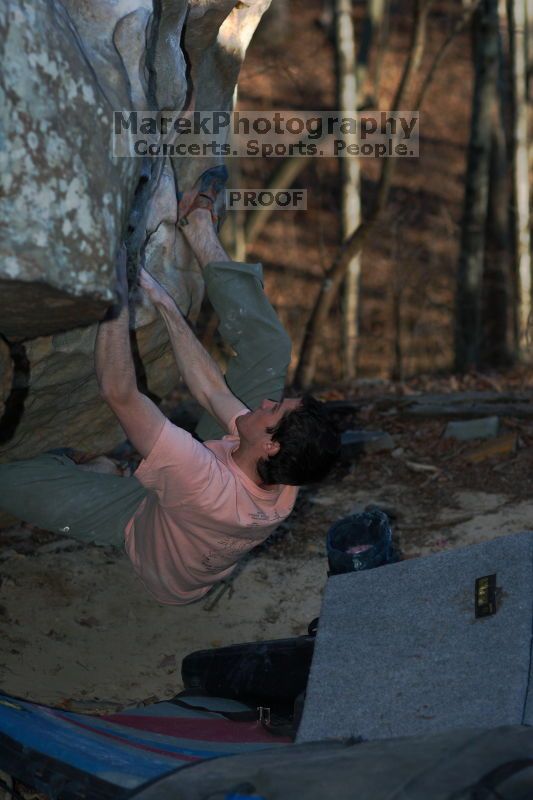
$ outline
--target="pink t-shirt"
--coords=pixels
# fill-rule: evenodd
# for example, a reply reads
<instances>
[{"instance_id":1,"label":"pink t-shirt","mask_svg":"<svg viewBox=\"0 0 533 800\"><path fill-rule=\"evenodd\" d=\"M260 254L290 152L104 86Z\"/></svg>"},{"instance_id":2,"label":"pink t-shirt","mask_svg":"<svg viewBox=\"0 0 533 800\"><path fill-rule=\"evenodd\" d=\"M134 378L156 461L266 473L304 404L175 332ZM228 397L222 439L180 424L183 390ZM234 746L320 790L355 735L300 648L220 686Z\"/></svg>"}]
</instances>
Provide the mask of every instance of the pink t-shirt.
<instances>
[{"instance_id":1,"label":"pink t-shirt","mask_svg":"<svg viewBox=\"0 0 533 800\"><path fill-rule=\"evenodd\" d=\"M141 504L125 529L126 550L136 570L146 587L160 603L185 604L201 597L217 582L230 574L241 556L266 539L293 508L298 489L294 486L278 486L271 490L262 489L243 473L231 456L239 442L234 417L228 428L235 434L201 444L185 431L167 420L153 448L135 472L135 477L151 491Z\"/></svg>"}]
</instances>

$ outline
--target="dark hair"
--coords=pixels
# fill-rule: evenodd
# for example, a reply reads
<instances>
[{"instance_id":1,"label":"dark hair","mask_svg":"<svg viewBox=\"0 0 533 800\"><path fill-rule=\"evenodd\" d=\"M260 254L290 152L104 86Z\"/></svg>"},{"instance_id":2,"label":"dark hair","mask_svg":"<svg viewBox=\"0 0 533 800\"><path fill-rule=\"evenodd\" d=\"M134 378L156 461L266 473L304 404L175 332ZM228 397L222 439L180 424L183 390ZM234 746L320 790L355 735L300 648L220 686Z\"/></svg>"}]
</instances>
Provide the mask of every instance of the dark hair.
<instances>
[{"instance_id":1,"label":"dark hair","mask_svg":"<svg viewBox=\"0 0 533 800\"><path fill-rule=\"evenodd\" d=\"M329 472L340 454L340 434L331 420L324 404L310 395L304 395L300 406L284 415L275 427L266 429L272 436L272 440L280 443L280 450L272 457L259 459L257 466L258 473L264 484L302 485L322 480Z\"/></svg>"}]
</instances>

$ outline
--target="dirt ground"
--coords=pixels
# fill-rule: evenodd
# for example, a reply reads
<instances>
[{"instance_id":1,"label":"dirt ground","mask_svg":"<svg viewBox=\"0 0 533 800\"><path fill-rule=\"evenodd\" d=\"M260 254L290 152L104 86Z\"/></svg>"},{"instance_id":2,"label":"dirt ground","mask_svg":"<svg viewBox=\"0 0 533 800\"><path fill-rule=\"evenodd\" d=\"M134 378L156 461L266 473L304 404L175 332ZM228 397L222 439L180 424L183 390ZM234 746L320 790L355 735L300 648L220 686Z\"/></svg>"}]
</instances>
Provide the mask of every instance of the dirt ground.
<instances>
[{"instance_id":1,"label":"dirt ground","mask_svg":"<svg viewBox=\"0 0 533 800\"><path fill-rule=\"evenodd\" d=\"M302 490L294 513L270 539L250 556L227 590L217 599L216 594L188 607L161 606L143 589L124 552L80 544L66 538L18 525L0 531L0 669L2 690L26 698L90 712L117 708L146 700L168 698L181 689L180 666L182 658L191 651L233 643L303 634L311 618L318 616L327 575L325 536L332 522L371 503L381 505L394 519L395 537L406 559L533 528L533 422L509 418L502 421L503 432L514 433L511 451L471 464L468 458L481 442L460 442L442 437L445 421L412 421L378 408L372 396L355 414L344 416L342 427L387 430L394 440L394 449L362 456L354 463L341 465L321 487ZM417 390L395 387L399 393Z\"/></svg>"}]
</instances>

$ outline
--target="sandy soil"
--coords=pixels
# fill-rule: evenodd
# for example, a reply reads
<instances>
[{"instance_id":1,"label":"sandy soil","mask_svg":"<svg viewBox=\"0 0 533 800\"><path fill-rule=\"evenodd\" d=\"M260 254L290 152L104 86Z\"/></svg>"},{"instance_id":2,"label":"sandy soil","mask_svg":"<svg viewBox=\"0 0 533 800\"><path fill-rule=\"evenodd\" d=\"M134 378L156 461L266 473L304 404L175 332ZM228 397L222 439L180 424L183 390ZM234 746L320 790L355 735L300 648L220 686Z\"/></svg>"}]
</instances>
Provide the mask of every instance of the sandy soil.
<instances>
[{"instance_id":1,"label":"sandy soil","mask_svg":"<svg viewBox=\"0 0 533 800\"><path fill-rule=\"evenodd\" d=\"M55 704L75 699L77 708L110 707L128 705L153 697L159 699L171 696L181 689L180 672L181 658L191 651L241 641L280 637L303 633L308 622L319 613L321 592L325 578L325 564L316 554L308 554L303 570L298 559L283 561L264 556L247 563L230 591L223 596L213 610L205 610L212 598L184 607L162 606L149 596L135 576L126 555L100 547L74 547L57 551L11 556L1 564L0 602L2 606L0 664L3 690L17 695Z\"/></svg>"}]
</instances>

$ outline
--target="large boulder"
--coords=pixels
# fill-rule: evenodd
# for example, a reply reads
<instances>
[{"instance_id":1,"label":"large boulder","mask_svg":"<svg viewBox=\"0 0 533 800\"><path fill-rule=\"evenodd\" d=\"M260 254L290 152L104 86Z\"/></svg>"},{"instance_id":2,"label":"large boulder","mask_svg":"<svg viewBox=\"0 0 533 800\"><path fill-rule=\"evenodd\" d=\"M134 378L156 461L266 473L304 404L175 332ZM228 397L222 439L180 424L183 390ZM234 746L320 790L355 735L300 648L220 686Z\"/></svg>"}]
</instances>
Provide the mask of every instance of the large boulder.
<instances>
[{"instance_id":1,"label":"large boulder","mask_svg":"<svg viewBox=\"0 0 533 800\"><path fill-rule=\"evenodd\" d=\"M53 446L66 445L93 452L109 450L125 436L99 396L94 374L93 351L97 323L114 299L114 256L123 237L127 240L130 274L135 272L141 255L148 270L166 286L182 310L194 320L204 292L200 271L177 226L176 191L188 188L210 163L202 158L150 159L113 157L110 142L113 110L212 109L230 109L236 83L249 41L270 0L65 0L5 0L0 11L3 71L0 81L3 103L0 120L8 147L0 156L6 201L0 208L3 225L0 270L0 334L25 357L15 360L13 383L18 388L8 427L0 430L0 461L29 457ZM138 297L132 316L141 363L140 373L150 393L164 397L178 381L163 324L146 301Z\"/></svg>"},{"instance_id":2,"label":"large boulder","mask_svg":"<svg viewBox=\"0 0 533 800\"><path fill-rule=\"evenodd\" d=\"M86 49L67 9L57 0L5 0L0 9L1 70L1 121L4 143L0 165L3 190L0 205L1 230L0 261L0 324L3 335L25 339L90 322L103 314L113 297L113 254L124 223L130 196L136 186L139 163L132 159L112 160L108 146L112 103L127 100L126 82L111 98L92 67Z\"/></svg>"}]
</instances>

